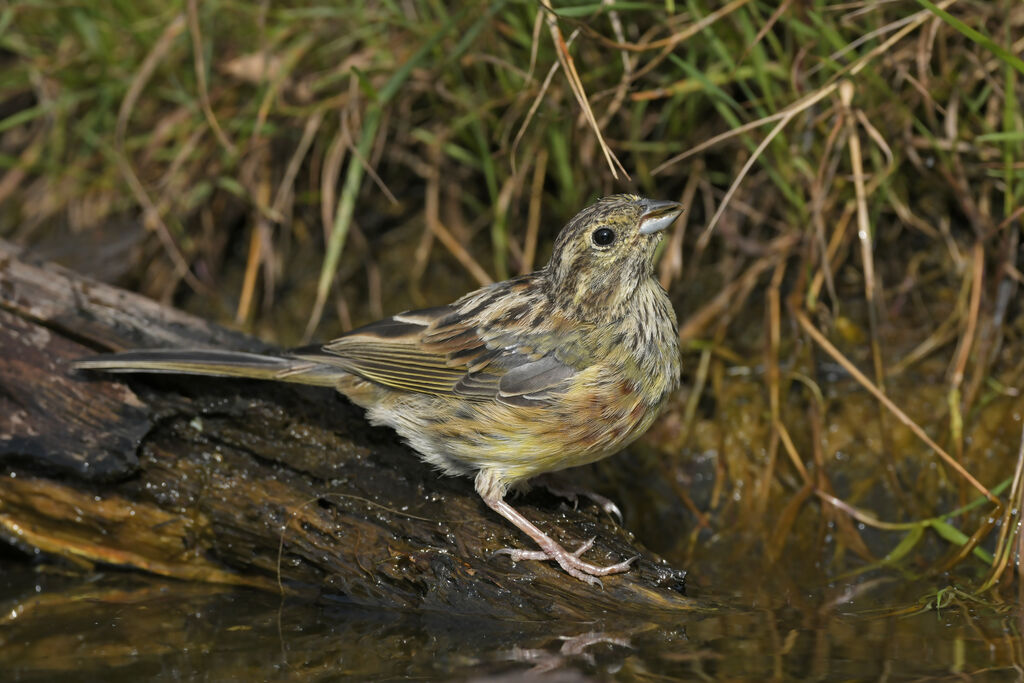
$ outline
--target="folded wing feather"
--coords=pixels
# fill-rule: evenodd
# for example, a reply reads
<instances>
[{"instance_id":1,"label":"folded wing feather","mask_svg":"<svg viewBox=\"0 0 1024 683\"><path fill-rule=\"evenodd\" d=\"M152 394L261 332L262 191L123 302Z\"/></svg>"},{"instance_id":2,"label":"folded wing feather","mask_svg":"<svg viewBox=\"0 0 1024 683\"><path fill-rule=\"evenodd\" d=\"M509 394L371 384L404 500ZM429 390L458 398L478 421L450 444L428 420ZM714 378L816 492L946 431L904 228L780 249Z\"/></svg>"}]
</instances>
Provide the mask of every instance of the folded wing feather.
<instances>
[{"instance_id":1,"label":"folded wing feather","mask_svg":"<svg viewBox=\"0 0 1024 683\"><path fill-rule=\"evenodd\" d=\"M496 340L486 341L488 336L477 320L461 316L455 307L446 306L405 312L355 330L325 345L296 350L291 356L339 367L372 382L398 390L500 402L520 406L540 406L545 404L567 384L578 370L560 361L553 352L539 357L527 349L497 345Z\"/></svg>"}]
</instances>

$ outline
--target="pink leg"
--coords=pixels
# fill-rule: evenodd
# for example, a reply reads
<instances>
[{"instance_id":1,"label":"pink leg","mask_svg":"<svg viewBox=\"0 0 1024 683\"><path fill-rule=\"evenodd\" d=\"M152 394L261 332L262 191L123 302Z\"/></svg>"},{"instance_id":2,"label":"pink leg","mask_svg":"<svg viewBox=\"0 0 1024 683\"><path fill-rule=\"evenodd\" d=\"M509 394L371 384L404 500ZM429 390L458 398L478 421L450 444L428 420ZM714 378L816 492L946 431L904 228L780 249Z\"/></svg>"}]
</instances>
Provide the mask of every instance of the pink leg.
<instances>
[{"instance_id":1,"label":"pink leg","mask_svg":"<svg viewBox=\"0 0 1024 683\"><path fill-rule=\"evenodd\" d=\"M504 487L493 472L481 469L476 478L476 490L486 504L524 532L540 546L541 550L531 551L508 548L502 549L496 552L510 555L513 560L554 560L568 573L578 579L594 585L602 585L597 577L627 571L635 557L607 567L600 567L582 560L579 556L593 545L593 538L573 552L566 551L562 546L527 519L504 500Z\"/></svg>"}]
</instances>

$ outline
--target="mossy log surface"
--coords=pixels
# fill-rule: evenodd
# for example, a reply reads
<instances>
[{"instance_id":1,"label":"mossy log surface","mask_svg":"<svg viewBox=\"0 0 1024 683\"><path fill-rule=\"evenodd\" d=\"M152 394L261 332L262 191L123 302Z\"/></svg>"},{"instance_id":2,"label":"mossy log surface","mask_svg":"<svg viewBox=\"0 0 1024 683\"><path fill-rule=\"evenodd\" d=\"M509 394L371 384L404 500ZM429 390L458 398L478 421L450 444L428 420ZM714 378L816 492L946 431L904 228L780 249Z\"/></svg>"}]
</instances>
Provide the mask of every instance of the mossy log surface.
<instances>
[{"instance_id":1,"label":"mossy log surface","mask_svg":"<svg viewBox=\"0 0 1024 683\"><path fill-rule=\"evenodd\" d=\"M603 610L643 613L698 610L699 604L683 595L684 572L639 548L630 534L590 503L572 506L545 493L531 493L515 502L525 514L570 547L594 536L598 540L586 556L601 564L640 554L630 573L605 578L602 589L572 579L550 563L512 561L493 552L502 547L531 547L528 539L482 505L469 480L440 477L389 430L370 427L359 410L333 391L265 382L188 377L78 373L69 368L72 360L102 351L154 347L214 347L265 351L263 344L139 296L86 279L53 264L35 263L16 247L0 242L0 467L0 536L24 550L63 558L81 566L116 565L194 581L245 585L294 594L345 599L367 605L452 611L506 617L588 618Z\"/></svg>"}]
</instances>

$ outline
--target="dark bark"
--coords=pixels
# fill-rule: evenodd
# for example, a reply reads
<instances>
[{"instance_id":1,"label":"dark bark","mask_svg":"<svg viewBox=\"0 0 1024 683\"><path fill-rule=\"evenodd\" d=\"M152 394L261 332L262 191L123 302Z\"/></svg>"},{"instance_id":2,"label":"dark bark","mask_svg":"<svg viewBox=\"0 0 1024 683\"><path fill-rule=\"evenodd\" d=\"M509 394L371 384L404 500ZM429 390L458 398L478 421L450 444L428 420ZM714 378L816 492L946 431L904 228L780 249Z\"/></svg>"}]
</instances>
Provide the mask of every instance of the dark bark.
<instances>
[{"instance_id":1,"label":"dark bark","mask_svg":"<svg viewBox=\"0 0 1024 683\"><path fill-rule=\"evenodd\" d=\"M363 604L445 610L505 617L545 615L584 619L598 611L693 610L697 605L682 595L683 573L637 547L628 532L587 503L574 510L549 495L531 494L516 502L525 514L569 546L598 537L587 557L600 564L641 553L630 573L605 578L603 591L575 580L550 563L511 561L492 552L505 546L529 547L529 540L482 505L469 480L440 477L389 431L368 426L359 410L333 391L266 382L148 375L108 376L73 372L69 361L101 351L151 347L215 347L265 351L261 343L127 292L88 280L52 264L31 264L15 247L0 243L0 467L0 535L21 548L61 556L78 563L128 566L189 580L248 585L289 592L344 597Z\"/></svg>"}]
</instances>

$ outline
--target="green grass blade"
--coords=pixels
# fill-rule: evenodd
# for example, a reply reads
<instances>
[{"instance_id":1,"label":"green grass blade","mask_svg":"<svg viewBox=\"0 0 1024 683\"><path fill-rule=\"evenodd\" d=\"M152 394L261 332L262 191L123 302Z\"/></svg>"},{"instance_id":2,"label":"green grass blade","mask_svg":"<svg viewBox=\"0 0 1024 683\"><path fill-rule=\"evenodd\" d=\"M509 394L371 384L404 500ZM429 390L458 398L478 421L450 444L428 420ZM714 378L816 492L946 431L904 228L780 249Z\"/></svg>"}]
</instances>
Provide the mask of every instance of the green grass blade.
<instances>
[{"instance_id":1,"label":"green grass blade","mask_svg":"<svg viewBox=\"0 0 1024 683\"><path fill-rule=\"evenodd\" d=\"M318 282L316 302L306 330L306 338L310 337L318 324L334 278L347 237L364 173L364 168L360 159L353 158L349 164L335 215L334 223L327 247ZM380 124L384 107L395 95L411 73L458 23L468 10L464 9L451 17L404 63L394 73L377 95L377 99L368 108L357 148L358 156L362 159L368 158Z\"/></svg>"},{"instance_id":2,"label":"green grass blade","mask_svg":"<svg viewBox=\"0 0 1024 683\"><path fill-rule=\"evenodd\" d=\"M1024 75L1024 61L996 43L990 38L977 30L968 26L963 22L937 6L928 0L917 0L917 2L974 42L985 47L1005 63Z\"/></svg>"}]
</instances>

